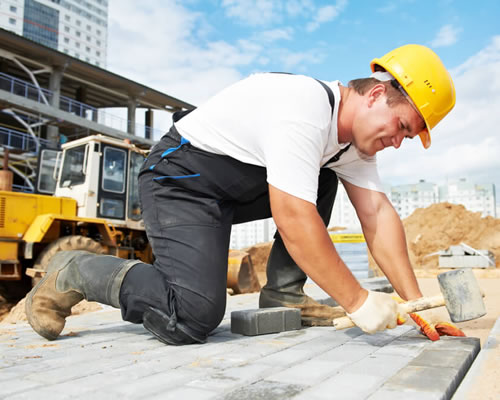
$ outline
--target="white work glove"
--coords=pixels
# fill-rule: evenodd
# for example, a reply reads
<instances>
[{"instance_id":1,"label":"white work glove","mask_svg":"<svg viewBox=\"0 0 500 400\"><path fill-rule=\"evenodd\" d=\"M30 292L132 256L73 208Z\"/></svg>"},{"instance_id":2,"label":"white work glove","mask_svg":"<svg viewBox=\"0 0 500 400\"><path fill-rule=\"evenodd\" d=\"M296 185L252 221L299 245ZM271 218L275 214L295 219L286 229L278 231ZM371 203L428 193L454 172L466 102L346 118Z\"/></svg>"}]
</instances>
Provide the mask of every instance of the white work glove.
<instances>
[{"instance_id":1,"label":"white work glove","mask_svg":"<svg viewBox=\"0 0 500 400\"><path fill-rule=\"evenodd\" d=\"M347 315L357 326L367 333L374 333L377 331L384 330L388 328L392 329L396 327L398 315L403 317L405 313L401 307L397 303L389 294L372 291L368 291L368 297L359 309Z\"/></svg>"}]
</instances>

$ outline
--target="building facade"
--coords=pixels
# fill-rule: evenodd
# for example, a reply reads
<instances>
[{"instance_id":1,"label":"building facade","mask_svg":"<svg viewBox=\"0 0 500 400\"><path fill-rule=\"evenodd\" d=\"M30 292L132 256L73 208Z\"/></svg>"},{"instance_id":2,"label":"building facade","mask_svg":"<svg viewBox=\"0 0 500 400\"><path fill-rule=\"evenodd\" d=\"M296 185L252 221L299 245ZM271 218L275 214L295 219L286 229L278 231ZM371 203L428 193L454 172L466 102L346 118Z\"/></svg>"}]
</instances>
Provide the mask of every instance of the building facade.
<instances>
[{"instance_id":1,"label":"building facade","mask_svg":"<svg viewBox=\"0 0 500 400\"><path fill-rule=\"evenodd\" d=\"M406 218L417 208L424 208L440 201L438 186L432 183L421 180L415 184L411 184L392 186L388 195L395 209L401 218Z\"/></svg>"},{"instance_id":2,"label":"building facade","mask_svg":"<svg viewBox=\"0 0 500 400\"><path fill-rule=\"evenodd\" d=\"M41 44L52 48L99 67L106 69L107 49L108 13L108 0L0 0L0 28L8 30Z\"/></svg>"},{"instance_id":3,"label":"building facade","mask_svg":"<svg viewBox=\"0 0 500 400\"><path fill-rule=\"evenodd\" d=\"M470 182L465 179L461 179L459 180L451 181L439 188L440 200L456 204L461 204L465 206L467 210L475 212L481 212L483 217L488 216L496 217L496 201L495 184L478 184Z\"/></svg>"},{"instance_id":4,"label":"building facade","mask_svg":"<svg viewBox=\"0 0 500 400\"><path fill-rule=\"evenodd\" d=\"M330 220L329 227L337 226L340 227L344 227L351 230L358 231L361 229L361 226L355 210L349 199L345 189L341 182L339 181L337 192L333 209L332 214Z\"/></svg>"},{"instance_id":5,"label":"building facade","mask_svg":"<svg viewBox=\"0 0 500 400\"><path fill-rule=\"evenodd\" d=\"M242 249L260 243L267 242L272 240L276 231L276 226L272 218L267 218L269 219L260 220L234 225L232 227L230 243L230 248L235 249Z\"/></svg>"}]
</instances>

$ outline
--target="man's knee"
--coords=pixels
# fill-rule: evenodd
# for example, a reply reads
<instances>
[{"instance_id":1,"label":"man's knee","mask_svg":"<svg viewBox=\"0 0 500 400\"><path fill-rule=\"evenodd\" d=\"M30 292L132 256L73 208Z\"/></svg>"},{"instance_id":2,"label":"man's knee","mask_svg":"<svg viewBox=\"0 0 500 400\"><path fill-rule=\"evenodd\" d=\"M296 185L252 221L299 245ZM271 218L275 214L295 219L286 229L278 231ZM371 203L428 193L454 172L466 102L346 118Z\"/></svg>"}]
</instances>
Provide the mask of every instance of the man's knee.
<instances>
[{"instance_id":1,"label":"man's knee","mask_svg":"<svg viewBox=\"0 0 500 400\"><path fill-rule=\"evenodd\" d=\"M179 319L183 321L189 327L196 331L207 335L218 326L224 317L226 302L226 290L222 293L197 294L191 293L182 295L177 304L177 310Z\"/></svg>"}]
</instances>

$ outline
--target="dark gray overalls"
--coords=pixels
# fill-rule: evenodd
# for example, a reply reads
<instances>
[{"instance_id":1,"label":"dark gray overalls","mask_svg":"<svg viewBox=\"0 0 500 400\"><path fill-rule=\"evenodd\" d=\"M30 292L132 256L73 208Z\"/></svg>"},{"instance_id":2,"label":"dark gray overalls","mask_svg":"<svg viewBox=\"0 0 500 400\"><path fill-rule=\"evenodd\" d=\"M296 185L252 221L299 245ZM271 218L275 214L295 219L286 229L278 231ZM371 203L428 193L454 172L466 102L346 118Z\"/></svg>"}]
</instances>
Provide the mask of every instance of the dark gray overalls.
<instances>
[{"instance_id":1,"label":"dark gray overalls","mask_svg":"<svg viewBox=\"0 0 500 400\"><path fill-rule=\"evenodd\" d=\"M120 302L123 319L135 323L141 323L161 340L169 344L203 343L210 332L218 326L225 314L228 253L232 225L271 217L266 168L243 163L231 157L213 154L197 148L181 137L173 124L169 132L154 146L141 171L139 181L143 217L146 230L155 258L154 265L140 264L133 267L126 276L120 292ZM277 232L268 263L268 287L287 284L278 278L291 273L305 283L306 276L289 256L280 236ZM324 222L328 225L337 189L337 176L330 168L320 168L317 208ZM333 94L328 87L330 101L333 109Z\"/></svg>"}]
</instances>

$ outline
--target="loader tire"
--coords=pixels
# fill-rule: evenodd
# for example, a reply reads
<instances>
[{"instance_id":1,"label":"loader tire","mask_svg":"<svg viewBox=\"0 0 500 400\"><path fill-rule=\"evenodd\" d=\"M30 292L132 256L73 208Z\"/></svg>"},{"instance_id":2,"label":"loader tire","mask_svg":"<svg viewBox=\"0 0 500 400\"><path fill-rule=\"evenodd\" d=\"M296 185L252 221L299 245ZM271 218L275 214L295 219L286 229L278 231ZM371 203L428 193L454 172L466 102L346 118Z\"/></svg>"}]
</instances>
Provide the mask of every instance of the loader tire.
<instances>
[{"instance_id":1,"label":"loader tire","mask_svg":"<svg viewBox=\"0 0 500 400\"><path fill-rule=\"evenodd\" d=\"M33 267L33 268L38 269L47 270L47 267L52 257L59 251L74 250L83 250L98 254L107 254L105 248L99 243L87 237L79 235L72 236L67 236L59 238L47 246L39 255ZM41 280L40 276L32 279L32 285L34 286Z\"/></svg>"}]
</instances>

